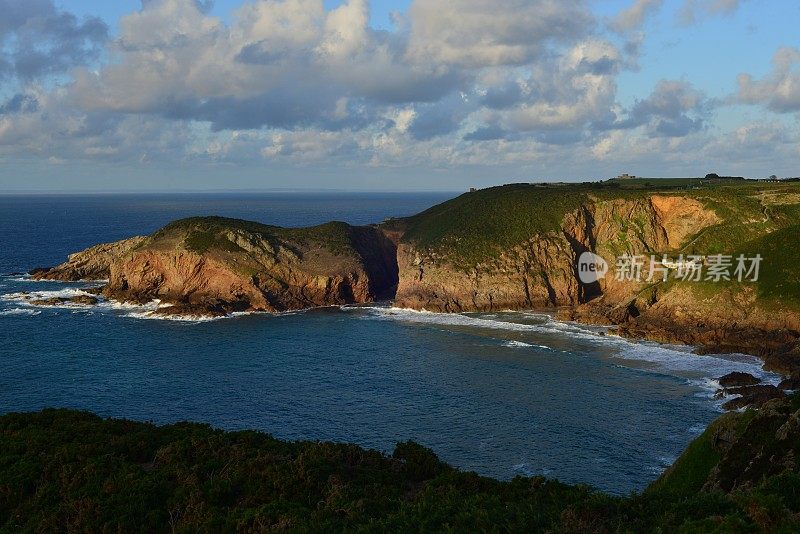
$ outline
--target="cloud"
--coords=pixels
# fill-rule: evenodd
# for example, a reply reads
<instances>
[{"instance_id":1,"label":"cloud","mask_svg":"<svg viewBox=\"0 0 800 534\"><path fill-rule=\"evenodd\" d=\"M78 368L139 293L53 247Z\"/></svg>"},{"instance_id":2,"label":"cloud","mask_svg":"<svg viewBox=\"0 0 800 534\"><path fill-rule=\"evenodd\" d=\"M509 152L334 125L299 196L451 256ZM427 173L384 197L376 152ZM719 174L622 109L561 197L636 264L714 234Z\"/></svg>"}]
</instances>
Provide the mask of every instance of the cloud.
<instances>
[{"instance_id":1,"label":"cloud","mask_svg":"<svg viewBox=\"0 0 800 534\"><path fill-rule=\"evenodd\" d=\"M50 75L61 74L78 65L84 65L95 61L101 54L103 45L108 37L108 28L99 18L90 18L80 21L72 14L58 9L51 0L0 0L0 81L16 79L26 82Z\"/></svg>"},{"instance_id":2,"label":"cloud","mask_svg":"<svg viewBox=\"0 0 800 534\"><path fill-rule=\"evenodd\" d=\"M687 81L662 81L626 109L618 102L620 73L635 69L644 35L638 29L663 3L658 0L633 0L610 22L598 21L585 0L414 0L406 13L396 15L394 30L371 28L368 0L348 0L329 10L321 0L247 0L224 21L211 15L210 2L194 0L145 0L141 9L120 18L118 35L108 41L106 30L54 8L52 1L11 2L14 16L0 19L0 38L5 39L0 66L7 74L0 93L0 158L59 162L68 165L90 161L133 164L165 162L250 168L381 169L460 169L471 166L557 176L577 172L618 174L621 162L632 170L647 162L678 171L698 162L724 159L718 139L735 140L708 127L714 103ZM797 111L797 49L776 54L774 71L760 80L744 75L736 98L778 111ZM741 154L763 145L769 122L736 135ZM58 49L50 66L19 63L14 55ZM697 15L728 12L729 4L697 1L690 6ZM780 154L789 154L797 134L784 128ZM30 47L17 48L17 35L28 35Z\"/></svg>"},{"instance_id":3,"label":"cloud","mask_svg":"<svg viewBox=\"0 0 800 534\"><path fill-rule=\"evenodd\" d=\"M503 139L508 136L508 132L497 126L484 126L473 131L467 134L462 138L466 141L485 141Z\"/></svg>"},{"instance_id":4,"label":"cloud","mask_svg":"<svg viewBox=\"0 0 800 534\"><path fill-rule=\"evenodd\" d=\"M325 11L321 0L269 0L245 5L236 12L230 27L202 12L193 0L149 0L141 11L121 18L121 35L112 49L119 61L103 67L99 72L82 71L76 75L73 92L76 105L84 109L109 110L125 113L148 113L170 118L211 122L215 130L269 127L280 128L322 127L326 129L359 128L379 115L379 105L437 101L452 91L465 79L461 71L430 63L412 63L405 58L408 44L402 36L370 29L366 0L351 0L331 11Z\"/></svg>"},{"instance_id":5,"label":"cloud","mask_svg":"<svg viewBox=\"0 0 800 534\"><path fill-rule=\"evenodd\" d=\"M616 93L616 75L623 66L623 59L618 49L609 42L598 39L589 39L577 43L561 56L540 62L531 67L531 74L522 84L521 95L517 102L498 110L490 117L505 130L515 132L526 132L547 140L545 134L554 135L561 142L566 139L580 139L585 130L597 121L610 120ZM572 135L563 135L569 129L575 130Z\"/></svg>"},{"instance_id":6,"label":"cloud","mask_svg":"<svg viewBox=\"0 0 800 534\"><path fill-rule=\"evenodd\" d=\"M800 111L800 49L792 47L782 47L775 54L772 60L773 70L761 80L755 80L750 74L740 74L737 79L738 83L738 91L736 98L742 103L763 105L776 113L788 113Z\"/></svg>"},{"instance_id":7,"label":"cloud","mask_svg":"<svg viewBox=\"0 0 800 534\"><path fill-rule=\"evenodd\" d=\"M677 17L679 22L684 25L690 25L696 23L702 18L710 16L727 15L733 14L740 6L743 0L684 0L684 2L677 12Z\"/></svg>"},{"instance_id":8,"label":"cloud","mask_svg":"<svg viewBox=\"0 0 800 534\"><path fill-rule=\"evenodd\" d=\"M141 11L122 17L119 36L110 49L118 60L97 71L79 70L70 91L73 104L82 110L155 115L170 119L209 122L213 131L268 128L287 129L357 130L379 126L388 108L412 104L418 109L409 133L419 141L459 131L464 121L481 107L497 109L525 106L530 117L545 107L564 110L595 89L593 78L602 78L610 102L614 88L611 78L620 70L620 52L609 43L582 37L594 31L593 18L581 0L502 0L490 3L478 0L454 0L445 4L424 0L414 1L400 30L391 32L369 28L369 7L366 0L350 0L327 12L321 0L268 0L242 5L228 25L204 12L194 0L148 0ZM492 69L513 71L521 68L531 72L528 95L524 97L518 74L515 80L501 74L503 85L483 85L484 73ZM572 124L582 124L598 115L585 107L570 111ZM553 66L574 72L556 80L546 81ZM568 97L554 85L566 82L574 84ZM516 129L536 129L536 121L529 117L527 127L518 119ZM547 99L565 100L552 106ZM542 83L552 85L544 95ZM589 111L594 117L577 116ZM549 129L548 119L539 122Z\"/></svg>"},{"instance_id":9,"label":"cloud","mask_svg":"<svg viewBox=\"0 0 800 534\"><path fill-rule=\"evenodd\" d=\"M481 97L481 104L492 109L504 109L512 106L520 102L524 96L524 89L519 80L507 80L497 86L490 86Z\"/></svg>"},{"instance_id":10,"label":"cloud","mask_svg":"<svg viewBox=\"0 0 800 534\"><path fill-rule=\"evenodd\" d=\"M612 21L610 25L613 30L623 34L639 28L647 17L659 9L663 5L663 0L634 0L630 6L620 11Z\"/></svg>"},{"instance_id":11,"label":"cloud","mask_svg":"<svg viewBox=\"0 0 800 534\"><path fill-rule=\"evenodd\" d=\"M409 9L410 38L408 55L417 61L431 61L441 65L457 65L471 67L525 64L540 56L547 48L547 43L551 41L569 43L590 33L594 20L581 0L450 0L446 2L435 0L415 0Z\"/></svg>"},{"instance_id":12,"label":"cloud","mask_svg":"<svg viewBox=\"0 0 800 534\"><path fill-rule=\"evenodd\" d=\"M28 94L18 93L9 99L4 103L0 105L0 115L16 113L28 113L38 111L39 107L39 103L35 96Z\"/></svg>"},{"instance_id":13,"label":"cloud","mask_svg":"<svg viewBox=\"0 0 800 534\"><path fill-rule=\"evenodd\" d=\"M682 137L702 129L711 106L710 102L687 82L681 81L662 80L658 83L653 91L647 98L637 101L627 114L627 118L615 124L615 128L633 128L645 126L651 137Z\"/></svg>"}]
</instances>

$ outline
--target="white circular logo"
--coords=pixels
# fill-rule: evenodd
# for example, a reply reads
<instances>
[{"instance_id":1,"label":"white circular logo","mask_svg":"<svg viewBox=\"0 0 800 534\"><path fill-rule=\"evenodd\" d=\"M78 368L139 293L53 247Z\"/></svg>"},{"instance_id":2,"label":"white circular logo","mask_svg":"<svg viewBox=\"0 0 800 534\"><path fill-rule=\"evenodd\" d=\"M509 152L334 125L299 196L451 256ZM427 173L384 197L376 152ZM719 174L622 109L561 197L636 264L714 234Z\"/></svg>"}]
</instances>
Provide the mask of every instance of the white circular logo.
<instances>
[{"instance_id":1,"label":"white circular logo","mask_svg":"<svg viewBox=\"0 0 800 534\"><path fill-rule=\"evenodd\" d=\"M578 275L581 282L585 284L590 284L595 283L606 275L609 267L607 262L601 257L591 252L587 251L581 254L578 261Z\"/></svg>"}]
</instances>

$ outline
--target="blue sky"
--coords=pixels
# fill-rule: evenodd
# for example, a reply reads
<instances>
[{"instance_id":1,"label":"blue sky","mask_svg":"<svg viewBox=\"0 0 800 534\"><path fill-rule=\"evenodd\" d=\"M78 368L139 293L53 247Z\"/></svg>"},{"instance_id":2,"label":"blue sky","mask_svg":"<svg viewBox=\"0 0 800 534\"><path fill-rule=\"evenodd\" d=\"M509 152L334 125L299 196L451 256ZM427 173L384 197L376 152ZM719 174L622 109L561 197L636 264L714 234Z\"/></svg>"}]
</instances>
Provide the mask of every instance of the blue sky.
<instances>
[{"instance_id":1,"label":"blue sky","mask_svg":"<svg viewBox=\"0 0 800 534\"><path fill-rule=\"evenodd\" d=\"M697 175L712 171L753 176L800 175L800 37L800 3L789 0L412 0L405 1L237 0L123 0L107 1L0 0L6 20L0 27L0 191L31 190L52 191L186 189L247 189L458 190L469 186L518 181L601 179L622 172L653 176Z\"/></svg>"}]
</instances>

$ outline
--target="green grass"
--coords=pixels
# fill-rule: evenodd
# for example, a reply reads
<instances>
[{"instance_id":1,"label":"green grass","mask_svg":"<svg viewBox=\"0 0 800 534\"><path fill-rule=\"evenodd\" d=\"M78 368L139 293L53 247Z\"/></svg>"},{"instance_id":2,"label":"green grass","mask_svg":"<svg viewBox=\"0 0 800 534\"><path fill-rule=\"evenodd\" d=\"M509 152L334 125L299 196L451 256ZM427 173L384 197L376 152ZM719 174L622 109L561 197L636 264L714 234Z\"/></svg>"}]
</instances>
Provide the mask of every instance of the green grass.
<instances>
[{"instance_id":1,"label":"green grass","mask_svg":"<svg viewBox=\"0 0 800 534\"><path fill-rule=\"evenodd\" d=\"M215 216L208 216L206 217L193 217L181 219L172 222L167 225L153 234L152 238L157 238L176 233L198 230L212 232L232 230L239 230L254 234L258 234L268 236L273 234L279 227L264 224L251 221Z\"/></svg>"},{"instance_id":2,"label":"green grass","mask_svg":"<svg viewBox=\"0 0 800 534\"><path fill-rule=\"evenodd\" d=\"M758 283L758 293L760 298L774 301L800 309L800 225L792 225L747 243L741 247L740 251L748 257L752 257L756 254L761 254L762 259Z\"/></svg>"},{"instance_id":3,"label":"green grass","mask_svg":"<svg viewBox=\"0 0 800 534\"><path fill-rule=\"evenodd\" d=\"M731 180L663 179L612 180L607 182L576 184L514 184L490 188L464 194L411 217L384 222L384 228L405 230L404 241L413 243L423 249L439 252L460 266L471 267L478 263L496 258L501 252L539 234L560 229L565 215L588 203L591 199L606 200L646 198L650 194L676 194L696 198L715 211L726 222L704 233L693 248L709 254L731 249L731 245L757 238L781 222L771 221L761 225L742 225L742 220L763 218L761 203L753 195L765 189L800 190L796 184L769 184ZM625 230L642 231L644 220L620 221ZM788 213L800 224L796 213L787 208L780 211L785 219ZM622 235L619 240L624 241L628 236Z\"/></svg>"},{"instance_id":4,"label":"green grass","mask_svg":"<svg viewBox=\"0 0 800 534\"><path fill-rule=\"evenodd\" d=\"M272 243L285 242L295 246L317 246L327 249L335 255L343 255L352 254L353 227L343 222L332 222L305 228L285 228L249 221L213 216L181 219L170 223L153 234L149 244L171 237L183 238L185 247L189 250L202 254L212 250L237 252L244 251L227 237L230 232L241 232L252 241L265 240Z\"/></svg>"},{"instance_id":5,"label":"green grass","mask_svg":"<svg viewBox=\"0 0 800 534\"><path fill-rule=\"evenodd\" d=\"M203 254L212 249L234 252L243 251L240 247L225 237L217 234L211 231L191 231L184 241L186 248L199 254Z\"/></svg>"},{"instance_id":6,"label":"green grass","mask_svg":"<svg viewBox=\"0 0 800 534\"><path fill-rule=\"evenodd\" d=\"M543 187L526 184L513 184L464 194L404 220L407 229L403 239L424 249L437 250L451 257L457 265L467 267L497 257L501 251L521 243L537 234L559 229L566 213L573 211L587 200L585 192L591 188L578 185L558 187Z\"/></svg>"},{"instance_id":7,"label":"green grass","mask_svg":"<svg viewBox=\"0 0 800 534\"><path fill-rule=\"evenodd\" d=\"M329 250L336 255L346 255L354 253L353 244L353 227L346 223L337 221L332 221L321 225L304 228L283 228L276 231L276 235L282 238L305 244L313 242Z\"/></svg>"},{"instance_id":8,"label":"green grass","mask_svg":"<svg viewBox=\"0 0 800 534\"><path fill-rule=\"evenodd\" d=\"M681 456L666 473L649 487L648 491L652 493L665 493L677 495L690 495L701 490L711 471L719 462L721 458L720 453L714 449L713 443L715 434L718 428L727 423L734 424L733 419L738 418L738 414L725 414L716 421L688 446Z\"/></svg>"}]
</instances>

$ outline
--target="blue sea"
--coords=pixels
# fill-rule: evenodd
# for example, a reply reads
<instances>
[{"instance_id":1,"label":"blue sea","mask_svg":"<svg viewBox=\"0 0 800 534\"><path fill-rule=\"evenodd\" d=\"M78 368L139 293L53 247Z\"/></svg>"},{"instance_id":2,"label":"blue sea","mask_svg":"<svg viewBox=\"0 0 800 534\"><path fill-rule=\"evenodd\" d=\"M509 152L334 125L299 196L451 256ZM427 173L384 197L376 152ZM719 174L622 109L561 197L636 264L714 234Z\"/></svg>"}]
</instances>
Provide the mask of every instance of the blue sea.
<instances>
[{"instance_id":1,"label":"blue sea","mask_svg":"<svg viewBox=\"0 0 800 534\"><path fill-rule=\"evenodd\" d=\"M146 309L104 302L97 306L33 307L25 303L21 291L45 296L74 294L87 284L29 281L21 272L62 262L68 254L94 244L150 233L177 217L218 214L286 226L304 226L337 219L359 225L412 214L453 196L445 194L269 194L94 195L90 196L0 196L0 413L55 407L79 408L109 416L164 423L186 420L204 422L223 429L257 429L284 439L347 441L390 453L397 442L412 439L433 449L446 463L500 479L541 474L570 483L584 483L618 495L641 489L658 476L719 413L713 379L736 369L764 376L756 359L744 356L695 356L687 348L626 341L603 333L603 329L558 322L543 313L435 314L393 308L387 303L358 307L328 308L295 313L247 315L212 321L178 321L147 318Z\"/></svg>"}]
</instances>

